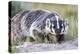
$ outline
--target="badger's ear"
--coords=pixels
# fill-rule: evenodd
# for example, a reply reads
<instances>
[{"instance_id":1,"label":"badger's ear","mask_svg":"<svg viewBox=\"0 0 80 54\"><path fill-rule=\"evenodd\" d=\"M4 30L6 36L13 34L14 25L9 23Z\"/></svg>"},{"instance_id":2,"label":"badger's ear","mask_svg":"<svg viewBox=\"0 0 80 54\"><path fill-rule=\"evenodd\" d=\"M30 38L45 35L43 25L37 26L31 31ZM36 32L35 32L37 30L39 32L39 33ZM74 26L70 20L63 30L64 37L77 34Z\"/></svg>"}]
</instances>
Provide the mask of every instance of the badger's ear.
<instances>
[{"instance_id":1,"label":"badger's ear","mask_svg":"<svg viewBox=\"0 0 80 54\"><path fill-rule=\"evenodd\" d=\"M49 27L51 23L50 24L50 19L46 19L46 26Z\"/></svg>"},{"instance_id":2,"label":"badger's ear","mask_svg":"<svg viewBox=\"0 0 80 54\"><path fill-rule=\"evenodd\" d=\"M64 25L66 26L70 26L69 25L68 19L65 19L64 21Z\"/></svg>"},{"instance_id":3,"label":"badger's ear","mask_svg":"<svg viewBox=\"0 0 80 54\"><path fill-rule=\"evenodd\" d=\"M64 22L65 27L65 31L67 31L69 26L69 23L67 19L65 19Z\"/></svg>"}]
</instances>

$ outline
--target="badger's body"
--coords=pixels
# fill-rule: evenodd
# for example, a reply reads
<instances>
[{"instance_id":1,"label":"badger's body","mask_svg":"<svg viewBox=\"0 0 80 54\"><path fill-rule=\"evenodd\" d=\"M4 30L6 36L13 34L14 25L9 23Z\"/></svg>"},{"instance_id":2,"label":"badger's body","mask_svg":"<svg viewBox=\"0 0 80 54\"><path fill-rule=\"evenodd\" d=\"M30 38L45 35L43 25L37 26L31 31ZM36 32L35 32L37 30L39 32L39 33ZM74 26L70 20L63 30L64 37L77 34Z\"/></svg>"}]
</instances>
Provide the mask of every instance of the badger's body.
<instances>
[{"instance_id":1,"label":"badger's body","mask_svg":"<svg viewBox=\"0 0 80 54\"><path fill-rule=\"evenodd\" d=\"M57 38L59 42L60 41L62 40L59 40L59 38L60 36L60 38L63 37L65 30L66 32L67 25L66 27L66 22L60 18L60 16L56 13L43 10L29 10L27 11L23 11L19 13L15 16L13 17L11 23L12 21L11 26L12 29L11 30L16 34L18 35L16 36L30 36L34 38L35 40L36 38L36 37L40 35L41 33L43 37L44 35L44 39L46 37L50 37L49 36L48 34L52 34L53 35L58 36Z\"/></svg>"}]
</instances>

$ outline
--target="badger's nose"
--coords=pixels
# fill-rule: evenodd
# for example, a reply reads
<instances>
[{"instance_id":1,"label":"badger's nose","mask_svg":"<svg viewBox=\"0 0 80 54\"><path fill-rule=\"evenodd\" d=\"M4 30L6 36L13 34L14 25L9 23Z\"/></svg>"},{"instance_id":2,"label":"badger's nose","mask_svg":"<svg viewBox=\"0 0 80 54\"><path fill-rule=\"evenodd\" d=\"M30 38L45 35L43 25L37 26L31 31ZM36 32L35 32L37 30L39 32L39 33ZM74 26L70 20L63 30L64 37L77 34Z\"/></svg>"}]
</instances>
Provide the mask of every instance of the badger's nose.
<instances>
[{"instance_id":1,"label":"badger's nose","mask_svg":"<svg viewBox=\"0 0 80 54\"><path fill-rule=\"evenodd\" d=\"M56 29L55 32L57 34L61 33L60 32L60 29Z\"/></svg>"}]
</instances>

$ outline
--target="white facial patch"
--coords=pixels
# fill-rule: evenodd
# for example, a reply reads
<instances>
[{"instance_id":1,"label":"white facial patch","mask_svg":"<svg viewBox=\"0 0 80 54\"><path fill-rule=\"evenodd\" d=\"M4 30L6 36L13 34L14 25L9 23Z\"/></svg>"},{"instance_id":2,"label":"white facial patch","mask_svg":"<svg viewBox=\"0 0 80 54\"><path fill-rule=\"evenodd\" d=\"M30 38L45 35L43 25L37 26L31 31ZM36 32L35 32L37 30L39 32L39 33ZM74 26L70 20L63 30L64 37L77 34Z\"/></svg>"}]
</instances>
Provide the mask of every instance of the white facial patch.
<instances>
[{"instance_id":1,"label":"white facial patch","mask_svg":"<svg viewBox=\"0 0 80 54\"><path fill-rule=\"evenodd\" d=\"M57 29L59 29L59 18L56 14L55 18L56 16L57 24Z\"/></svg>"},{"instance_id":2,"label":"white facial patch","mask_svg":"<svg viewBox=\"0 0 80 54\"><path fill-rule=\"evenodd\" d=\"M47 19L46 21L46 25L45 29L46 27L46 32L50 32L50 28L51 22L50 24L50 19Z\"/></svg>"},{"instance_id":3,"label":"white facial patch","mask_svg":"<svg viewBox=\"0 0 80 54\"><path fill-rule=\"evenodd\" d=\"M68 22L64 22L64 25L62 24L62 26L64 26L61 31L61 34L66 34L68 29ZM65 28L64 28L65 27Z\"/></svg>"},{"instance_id":4,"label":"white facial patch","mask_svg":"<svg viewBox=\"0 0 80 54\"><path fill-rule=\"evenodd\" d=\"M55 34L55 32L54 27L53 29L54 24L52 24L52 28L50 29L52 29L52 33Z\"/></svg>"},{"instance_id":5,"label":"white facial patch","mask_svg":"<svg viewBox=\"0 0 80 54\"><path fill-rule=\"evenodd\" d=\"M62 23L61 27L62 26L61 34L63 34L65 29L64 30L64 25Z\"/></svg>"}]
</instances>

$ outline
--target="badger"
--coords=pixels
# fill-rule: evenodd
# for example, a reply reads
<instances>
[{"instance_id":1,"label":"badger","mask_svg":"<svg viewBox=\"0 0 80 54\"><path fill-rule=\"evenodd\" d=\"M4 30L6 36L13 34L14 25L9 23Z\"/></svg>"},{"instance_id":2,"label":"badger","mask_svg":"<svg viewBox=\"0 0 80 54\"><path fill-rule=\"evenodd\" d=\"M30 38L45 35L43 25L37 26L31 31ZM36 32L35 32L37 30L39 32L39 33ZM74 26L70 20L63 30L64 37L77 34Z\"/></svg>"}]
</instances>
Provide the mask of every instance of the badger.
<instances>
[{"instance_id":1,"label":"badger","mask_svg":"<svg viewBox=\"0 0 80 54\"><path fill-rule=\"evenodd\" d=\"M42 39L40 40L44 40L45 43L45 39L48 40L47 43L49 41L50 43L52 39L50 39L50 36L55 36L58 43L62 43L60 42L64 41L64 37L66 30L67 32L68 26L68 22L62 19L60 15L58 14L60 13L55 12L51 12L47 10L39 9L35 10L30 10L22 11L17 14L12 18L11 19L11 31L15 34L17 35L15 36L29 36L33 38L33 39L37 41L41 39L39 39L41 36ZM38 40L37 38L38 36Z\"/></svg>"}]
</instances>

